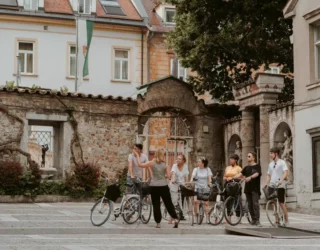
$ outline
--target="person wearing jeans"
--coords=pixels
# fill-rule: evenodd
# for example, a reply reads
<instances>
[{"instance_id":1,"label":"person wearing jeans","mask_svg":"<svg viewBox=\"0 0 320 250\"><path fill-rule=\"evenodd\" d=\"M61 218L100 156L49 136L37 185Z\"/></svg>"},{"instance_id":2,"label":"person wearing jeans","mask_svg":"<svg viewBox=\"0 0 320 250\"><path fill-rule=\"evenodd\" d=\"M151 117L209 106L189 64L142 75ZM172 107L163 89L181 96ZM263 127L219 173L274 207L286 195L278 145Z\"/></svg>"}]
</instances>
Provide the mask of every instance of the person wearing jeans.
<instances>
[{"instance_id":1,"label":"person wearing jeans","mask_svg":"<svg viewBox=\"0 0 320 250\"><path fill-rule=\"evenodd\" d=\"M260 208L259 201L261 193L260 190L261 168L260 165L256 163L256 154L253 152L249 152L247 156L248 162L248 166L244 167L242 171L239 175L235 176L235 178L239 178L246 177L245 181L246 181L244 192L246 195L249 210L252 220L252 225L255 225L261 227L260 220Z\"/></svg>"},{"instance_id":2,"label":"person wearing jeans","mask_svg":"<svg viewBox=\"0 0 320 250\"><path fill-rule=\"evenodd\" d=\"M139 167L144 168L151 168L152 172L152 177L150 185L151 189L151 198L153 206L154 218L157 224L155 228L160 228L160 223L162 219L161 209L160 204L160 198L161 198L169 214L174 220L174 228L178 228L178 223L179 223L177 215L170 195L170 191L167 182L166 175L170 177L170 168L166 165L164 151L160 149L156 151L154 159L145 163L141 163L140 157L137 151L133 151L136 156Z\"/></svg>"}]
</instances>

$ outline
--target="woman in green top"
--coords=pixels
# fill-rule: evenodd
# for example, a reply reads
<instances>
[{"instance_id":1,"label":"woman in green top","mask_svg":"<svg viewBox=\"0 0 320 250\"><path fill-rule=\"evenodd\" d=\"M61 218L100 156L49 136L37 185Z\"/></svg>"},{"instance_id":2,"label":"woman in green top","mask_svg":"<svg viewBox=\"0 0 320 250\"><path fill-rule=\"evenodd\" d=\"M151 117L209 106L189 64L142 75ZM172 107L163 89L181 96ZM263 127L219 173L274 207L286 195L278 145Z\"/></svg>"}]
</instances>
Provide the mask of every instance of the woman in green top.
<instances>
[{"instance_id":1,"label":"woman in green top","mask_svg":"<svg viewBox=\"0 0 320 250\"><path fill-rule=\"evenodd\" d=\"M167 181L166 176L170 176L170 171L169 166L166 165L164 151L160 149L156 151L154 159L145 163L141 163L139 155L135 150L134 153L137 158L138 165L142 168L151 168L152 172L152 179L150 184L151 190L151 196L153 207L154 214L154 218L157 224L156 228L160 228L160 223L162 218L160 204L160 197L162 200L167 210L170 215L174 220L174 228L178 228L178 223L179 223L177 215L173 204L171 199L170 192Z\"/></svg>"}]
</instances>

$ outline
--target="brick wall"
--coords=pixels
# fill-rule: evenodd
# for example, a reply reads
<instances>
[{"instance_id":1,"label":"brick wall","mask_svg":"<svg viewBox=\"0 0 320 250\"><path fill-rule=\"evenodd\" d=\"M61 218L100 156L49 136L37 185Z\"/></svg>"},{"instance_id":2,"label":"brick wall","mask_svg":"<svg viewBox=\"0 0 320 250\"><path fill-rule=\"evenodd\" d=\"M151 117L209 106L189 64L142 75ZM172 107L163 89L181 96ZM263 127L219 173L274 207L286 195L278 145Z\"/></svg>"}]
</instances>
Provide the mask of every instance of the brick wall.
<instances>
[{"instance_id":1,"label":"brick wall","mask_svg":"<svg viewBox=\"0 0 320 250\"><path fill-rule=\"evenodd\" d=\"M127 164L127 158L135 139L137 132L138 123L137 110L137 102L129 100L117 100L71 97L59 97L66 105L75 109L74 116L78 122L78 128L85 161L92 162L96 162L103 167L110 176L114 176L117 170L124 168ZM17 93L0 90L0 105L7 108L9 113L17 115L25 121L24 130L24 134L21 143L15 145L28 152L28 120L28 114L32 114L34 118L42 115L41 120L44 117L66 117L67 115L65 108L57 99L49 95L36 93L32 94L28 93ZM64 171L73 165L70 152L70 142L72 137L73 131L67 120L54 122L50 120L51 125L59 129L59 145L57 146L60 152L60 156L54 161L54 167L59 168L58 172L62 175ZM0 144L17 137L18 132L22 125L2 112L0 110ZM79 147L75 146L75 153L79 163ZM49 124L35 124L38 125L47 125ZM45 120L38 121L45 123Z\"/></svg>"}]
</instances>

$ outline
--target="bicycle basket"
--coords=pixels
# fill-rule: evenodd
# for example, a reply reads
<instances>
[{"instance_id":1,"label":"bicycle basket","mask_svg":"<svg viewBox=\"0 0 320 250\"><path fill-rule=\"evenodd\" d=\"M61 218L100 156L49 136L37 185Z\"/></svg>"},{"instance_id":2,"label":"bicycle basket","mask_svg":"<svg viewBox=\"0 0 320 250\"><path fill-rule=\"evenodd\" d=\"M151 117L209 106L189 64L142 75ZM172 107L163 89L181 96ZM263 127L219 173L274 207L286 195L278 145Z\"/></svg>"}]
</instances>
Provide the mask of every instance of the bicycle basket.
<instances>
[{"instance_id":1,"label":"bicycle basket","mask_svg":"<svg viewBox=\"0 0 320 250\"><path fill-rule=\"evenodd\" d=\"M193 190L189 188L184 185L180 185L180 187L181 195L187 197L194 196L195 194Z\"/></svg>"},{"instance_id":2,"label":"bicycle basket","mask_svg":"<svg viewBox=\"0 0 320 250\"><path fill-rule=\"evenodd\" d=\"M108 185L107 191L105 197L114 202L121 196L120 185L118 184L113 184L109 186Z\"/></svg>"},{"instance_id":3,"label":"bicycle basket","mask_svg":"<svg viewBox=\"0 0 320 250\"><path fill-rule=\"evenodd\" d=\"M276 198L278 196L277 192L277 188L276 188L272 186L265 186L264 188L263 186L263 191L267 200L270 200Z\"/></svg>"},{"instance_id":4,"label":"bicycle basket","mask_svg":"<svg viewBox=\"0 0 320 250\"><path fill-rule=\"evenodd\" d=\"M141 188L142 196L146 196L150 194L150 188L149 183L143 183L141 186Z\"/></svg>"},{"instance_id":5,"label":"bicycle basket","mask_svg":"<svg viewBox=\"0 0 320 250\"><path fill-rule=\"evenodd\" d=\"M218 189L216 184L213 184L212 188L211 186L211 191L209 199L209 201L216 201L216 198L218 193Z\"/></svg>"},{"instance_id":6,"label":"bicycle basket","mask_svg":"<svg viewBox=\"0 0 320 250\"><path fill-rule=\"evenodd\" d=\"M201 188L203 189L198 189L197 192L197 199L200 200L204 201L208 201L210 196L210 189L208 188Z\"/></svg>"},{"instance_id":7,"label":"bicycle basket","mask_svg":"<svg viewBox=\"0 0 320 250\"><path fill-rule=\"evenodd\" d=\"M241 185L239 183L235 182L229 182L231 183L227 183L226 190L227 197L228 196L236 197L240 192L241 190Z\"/></svg>"}]
</instances>

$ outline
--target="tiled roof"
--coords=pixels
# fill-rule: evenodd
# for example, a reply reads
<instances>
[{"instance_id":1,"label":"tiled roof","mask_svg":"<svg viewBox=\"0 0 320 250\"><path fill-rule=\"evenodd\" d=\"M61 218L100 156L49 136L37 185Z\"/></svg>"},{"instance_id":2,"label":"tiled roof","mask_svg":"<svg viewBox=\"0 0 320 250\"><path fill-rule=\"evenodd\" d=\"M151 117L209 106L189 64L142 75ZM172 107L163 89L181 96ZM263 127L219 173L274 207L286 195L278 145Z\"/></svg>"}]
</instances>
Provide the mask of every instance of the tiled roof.
<instances>
[{"instance_id":1,"label":"tiled roof","mask_svg":"<svg viewBox=\"0 0 320 250\"><path fill-rule=\"evenodd\" d=\"M161 32L163 33L171 31L174 28L172 27L168 27L162 24L161 20L160 19L157 14L156 15L155 9L159 4L159 0L142 0L142 2L144 6L149 17L149 24L152 28L153 31L157 32Z\"/></svg>"},{"instance_id":2,"label":"tiled roof","mask_svg":"<svg viewBox=\"0 0 320 250\"><path fill-rule=\"evenodd\" d=\"M127 0L118 0L119 3L123 11L126 15L124 16L111 15L106 13L101 4L99 0L97 0L96 16L99 17L106 17L110 18L121 19L136 20L141 21L142 19L141 17L133 5L131 1Z\"/></svg>"},{"instance_id":3,"label":"tiled roof","mask_svg":"<svg viewBox=\"0 0 320 250\"><path fill-rule=\"evenodd\" d=\"M67 14L72 15L73 13L73 11L69 1L67 0L45 0L44 3L44 11L50 13Z\"/></svg>"},{"instance_id":4,"label":"tiled roof","mask_svg":"<svg viewBox=\"0 0 320 250\"><path fill-rule=\"evenodd\" d=\"M111 100L134 101L132 98L128 97L129 98L124 98L120 96L116 97L110 95L108 96L99 95L87 94L80 93L68 92L67 93L58 91L56 94L58 96L64 97L81 98L94 99ZM24 93L32 95L52 95L54 91L47 89L41 89L21 88L16 87L14 88L9 88L2 86L0 86L0 93L3 92L15 93L22 94Z\"/></svg>"}]
</instances>

